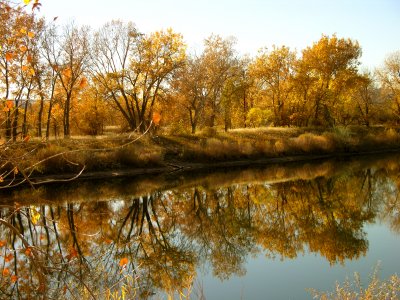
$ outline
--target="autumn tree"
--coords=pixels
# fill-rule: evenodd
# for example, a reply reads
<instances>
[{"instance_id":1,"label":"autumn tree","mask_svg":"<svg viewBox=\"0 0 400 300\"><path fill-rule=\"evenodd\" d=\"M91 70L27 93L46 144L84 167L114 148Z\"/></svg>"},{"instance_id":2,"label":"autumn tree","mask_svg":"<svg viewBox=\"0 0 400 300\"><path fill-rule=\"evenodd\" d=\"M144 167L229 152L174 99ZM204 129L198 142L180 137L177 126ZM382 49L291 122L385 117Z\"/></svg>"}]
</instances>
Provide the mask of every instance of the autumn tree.
<instances>
[{"instance_id":1,"label":"autumn tree","mask_svg":"<svg viewBox=\"0 0 400 300\"><path fill-rule=\"evenodd\" d=\"M171 30L155 32L148 35L140 34L131 23L125 24L120 21L114 21L102 27L95 35L93 46L93 63L92 72L106 99L110 100L123 116L132 131L139 126L141 131L145 131L150 122L155 105L167 91L172 78L176 72L182 65L185 60L185 46L181 35L176 33Z\"/></svg>"},{"instance_id":2,"label":"autumn tree","mask_svg":"<svg viewBox=\"0 0 400 300\"><path fill-rule=\"evenodd\" d=\"M85 27L78 28L73 23L64 27L62 34L59 38L59 45L61 52L59 59L53 67L57 70L57 74L61 88L64 92L64 100L63 105L64 109L63 122L64 136L68 138L71 134L70 123L72 104L74 93L78 93L80 88L86 85L87 80L84 75L88 67L89 59L89 28Z\"/></svg>"},{"instance_id":3,"label":"autumn tree","mask_svg":"<svg viewBox=\"0 0 400 300\"><path fill-rule=\"evenodd\" d=\"M205 72L207 80L204 86L203 85L204 92L207 96L207 111L208 125L213 128L216 124L217 117L221 114L222 107L222 96L225 84L229 78L233 78L235 67L238 63L238 57L234 47L236 40L233 38L228 38L224 39L220 36L216 35L212 35L203 42L205 47L202 56L202 58L207 66Z\"/></svg>"},{"instance_id":4,"label":"autumn tree","mask_svg":"<svg viewBox=\"0 0 400 300\"><path fill-rule=\"evenodd\" d=\"M250 67L250 73L255 79L259 89L267 100L267 105L274 114L274 124L277 126L288 125L288 111L290 108L288 103L293 87L292 79L293 75L293 65L296 61L296 57L295 53L285 46L279 47L274 47L269 53L266 49L262 49Z\"/></svg>"},{"instance_id":5,"label":"autumn tree","mask_svg":"<svg viewBox=\"0 0 400 300\"><path fill-rule=\"evenodd\" d=\"M377 74L380 83L382 87L384 97L386 101L389 105L391 111L397 123L400 123L400 50L391 54L385 59L383 67L377 70Z\"/></svg>"},{"instance_id":6,"label":"autumn tree","mask_svg":"<svg viewBox=\"0 0 400 300\"><path fill-rule=\"evenodd\" d=\"M320 125L334 125L343 111L340 106L343 102L343 96L352 86L354 82L354 78L358 76L358 71L359 59L361 55L361 49L358 42L349 39L339 38L335 35L331 37L323 35L320 40L302 51L302 56L297 67L296 75L297 81L302 83L303 88L301 97L307 101L308 116L305 117L313 124ZM341 122L347 122L343 118Z\"/></svg>"},{"instance_id":7,"label":"autumn tree","mask_svg":"<svg viewBox=\"0 0 400 300\"><path fill-rule=\"evenodd\" d=\"M33 28L35 24L34 16L26 13L21 6L12 6L7 2L0 2L1 9L0 14L1 23L0 26L0 87L3 94L3 109L5 115L6 138L10 140L11 136L15 140L17 137L19 126L19 112L21 108L22 99L29 97L32 86L31 78L34 72L29 65L30 52L31 40L34 36Z\"/></svg>"}]
</instances>

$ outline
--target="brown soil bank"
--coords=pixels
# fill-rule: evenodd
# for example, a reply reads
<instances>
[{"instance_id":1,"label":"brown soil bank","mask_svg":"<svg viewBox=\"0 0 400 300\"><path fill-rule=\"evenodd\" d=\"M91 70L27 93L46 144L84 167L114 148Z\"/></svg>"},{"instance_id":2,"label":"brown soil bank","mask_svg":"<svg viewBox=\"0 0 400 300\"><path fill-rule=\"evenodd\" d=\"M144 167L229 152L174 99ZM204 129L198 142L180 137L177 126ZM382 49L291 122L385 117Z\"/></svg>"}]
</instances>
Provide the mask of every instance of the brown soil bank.
<instances>
[{"instance_id":1,"label":"brown soil bank","mask_svg":"<svg viewBox=\"0 0 400 300\"><path fill-rule=\"evenodd\" d=\"M119 176L129 176L139 174L167 172L181 170L287 162L372 153L395 152L400 151L400 135L398 129L378 127L368 128L354 127L328 129L277 128L240 129L227 132L218 132L214 130L208 130L196 135L173 135L149 134L142 136L136 135L106 136L94 138L83 137L44 142L36 141L8 144L2 154L1 186L13 186L21 181L37 183L71 179L78 175L82 178L103 178Z\"/></svg>"}]
</instances>

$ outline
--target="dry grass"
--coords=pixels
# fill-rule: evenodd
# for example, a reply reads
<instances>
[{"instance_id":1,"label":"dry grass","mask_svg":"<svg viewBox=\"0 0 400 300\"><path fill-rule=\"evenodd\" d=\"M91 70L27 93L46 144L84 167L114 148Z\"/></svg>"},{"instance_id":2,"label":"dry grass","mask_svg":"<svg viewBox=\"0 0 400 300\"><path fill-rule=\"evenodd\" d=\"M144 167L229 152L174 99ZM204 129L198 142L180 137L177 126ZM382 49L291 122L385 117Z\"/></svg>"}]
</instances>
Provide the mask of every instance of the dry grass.
<instances>
[{"instance_id":1,"label":"dry grass","mask_svg":"<svg viewBox=\"0 0 400 300\"><path fill-rule=\"evenodd\" d=\"M400 299L400 279L397 275L393 275L385 281L379 280L377 268L376 269L371 277L369 284L364 288L361 282L359 273L355 273L353 281L347 280L342 284L337 283L334 292L322 292L312 289L309 290L313 296L314 299L328 300L332 299L359 300L391 300Z\"/></svg>"},{"instance_id":2,"label":"dry grass","mask_svg":"<svg viewBox=\"0 0 400 300\"><path fill-rule=\"evenodd\" d=\"M10 145L8 152L18 157L29 150L29 154L24 159L20 166L25 167L43 160L36 168L36 172L44 174L53 174L78 171L84 164L87 171L99 171L160 166L171 161L175 162L179 161L203 163L270 158L286 156L332 154L367 152L373 150L395 149L400 148L400 134L395 128L386 129L382 127L367 129L358 127L348 128L337 127L330 130L289 128L274 128L240 129L224 132L208 128L196 135L186 134L153 137L149 135L140 138L133 143L129 142L139 137L125 134L98 138L81 136L68 139L53 140L46 143L39 140L26 143L16 143ZM56 156L47 160L50 156Z\"/></svg>"}]
</instances>

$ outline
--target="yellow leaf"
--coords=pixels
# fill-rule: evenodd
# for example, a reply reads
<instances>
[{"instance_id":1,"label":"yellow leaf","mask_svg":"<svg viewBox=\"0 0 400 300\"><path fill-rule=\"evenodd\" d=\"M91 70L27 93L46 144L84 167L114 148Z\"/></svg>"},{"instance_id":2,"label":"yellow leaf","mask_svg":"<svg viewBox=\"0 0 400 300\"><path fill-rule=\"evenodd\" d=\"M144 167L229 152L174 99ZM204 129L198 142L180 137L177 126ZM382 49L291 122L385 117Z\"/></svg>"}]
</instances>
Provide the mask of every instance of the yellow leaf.
<instances>
[{"instance_id":1,"label":"yellow leaf","mask_svg":"<svg viewBox=\"0 0 400 300\"><path fill-rule=\"evenodd\" d=\"M14 171L13 169L14 175L16 175L20 172L19 171L17 167L14 167Z\"/></svg>"},{"instance_id":2,"label":"yellow leaf","mask_svg":"<svg viewBox=\"0 0 400 300\"><path fill-rule=\"evenodd\" d=\"M38 221L39 221L41 216L39 212L38 213L38 208L34 207L36 206L31 206L30 209L31 216L31 220L32 224L36 225Z\"/></svg>"},{"instance_id":3,"label":"yellow leaf","mask_svg":"<svg viewBox=\"0 0 400 300\"><path fill-rule=\"evenodd\" d=\"M30 68L29 71L32 76L35 76L35 70L32 68Z\"/></svg>"},{"instance_id":4,"label":"yellow leaf","mask_svg":"<svg viewBox=\"0 0 400 300\"><path fill-rule=\"evenodd\" d=\"M28 33L27 32L25 28L21 28L20 31L20 33L24 34Z\"/></svg>"},{"instance_id":5,"label":"yellow leaf","mask_svg":"<svg viewBox=\"0 0 400 300\"><path fill-rule=\"evenodd\" d=\"M25 5L28 5L31 1L32 0L23 0Z\"/></svg>"}]
</instances>

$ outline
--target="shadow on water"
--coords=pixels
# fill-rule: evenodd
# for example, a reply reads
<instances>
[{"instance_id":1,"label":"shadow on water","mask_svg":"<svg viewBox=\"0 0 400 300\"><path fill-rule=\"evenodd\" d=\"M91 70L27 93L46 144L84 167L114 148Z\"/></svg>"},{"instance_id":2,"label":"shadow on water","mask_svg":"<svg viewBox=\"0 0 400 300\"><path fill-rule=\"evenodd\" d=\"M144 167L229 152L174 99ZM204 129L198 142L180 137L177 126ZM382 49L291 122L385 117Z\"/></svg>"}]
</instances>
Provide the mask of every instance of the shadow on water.
<instances>
[{"instance_id":1,"label":"shadow on water","mask_svg":"<svg viewBox=\"0 0 400 300\"><path fill-rule=\"evenodd\" d=\"M369 245L364 228L366 224L383 221L395 232L400 232L400 204L398 200L400 154L377 157L362 157L355 159L261 166L255 168L221 169L216 172L210 171L162 174L155 176L96 181L80 181L66 186L50 185L34 190L17 190L1 199L0 262L1 267L0 292L1 298L74 299L101 299L125 294L127 299L141 299L169 295L190 295L195 298L201 298L201 291L194 291L197 270L204 264L210 264L214 276L223 279L246 274L246 258L250 255L263 254L270 258L293 259L307 251L318 254L332 265L360 258L367 253Z\"/></svg>"}]
</instances>

